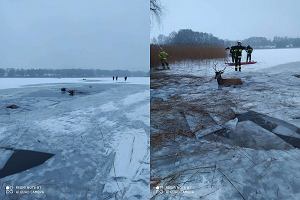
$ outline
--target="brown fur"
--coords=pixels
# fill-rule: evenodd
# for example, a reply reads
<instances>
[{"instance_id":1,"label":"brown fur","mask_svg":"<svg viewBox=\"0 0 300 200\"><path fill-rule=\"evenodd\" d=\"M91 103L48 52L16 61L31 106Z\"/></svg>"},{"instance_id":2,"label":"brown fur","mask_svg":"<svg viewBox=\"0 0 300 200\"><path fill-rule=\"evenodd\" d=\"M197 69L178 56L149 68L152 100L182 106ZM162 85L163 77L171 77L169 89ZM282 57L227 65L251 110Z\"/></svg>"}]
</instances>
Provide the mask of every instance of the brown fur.
<instances>
[{"instance_id":1,"label":"brown fur","mask_svg":"<svg viewBox=\"0 0 300 200\"><path fill-rule=\"evenodd\" d=\"M228 87L232 85L242 85L243 83L241 79L239 78L223 79L221 75L224 72L220 71L217 71L215 76L215 80L216 78L219 86L220 85Z\"/></svg>"}]
</instances>

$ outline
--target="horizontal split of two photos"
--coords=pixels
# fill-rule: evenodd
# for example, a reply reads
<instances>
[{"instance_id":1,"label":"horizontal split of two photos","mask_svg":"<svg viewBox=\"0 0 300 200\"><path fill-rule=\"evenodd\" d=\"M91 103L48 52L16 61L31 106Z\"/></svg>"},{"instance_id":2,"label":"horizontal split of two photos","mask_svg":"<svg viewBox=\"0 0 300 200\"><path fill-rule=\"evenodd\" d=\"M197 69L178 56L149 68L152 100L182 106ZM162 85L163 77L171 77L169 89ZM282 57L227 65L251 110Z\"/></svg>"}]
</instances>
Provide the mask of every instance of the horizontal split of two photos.
<instances>
[{"instance_id":1,"label":"horizontal split of two photos","mask_svg":"<svg viewBox=\"0 0 300 200\"><path fill-rule=\"evenodd\" d=\"M199 0L176 1L172 0L150 0L76 1L66 0L40 1L30 0L22 1L0 0L0 7L0 120L0 200L103 200L118 199L189 200L196 199L219 200L285 199L300 200L300 45L299 2L293 0L281 1L263 1L254 0L250 2L213 0L209 1Z\"/></svg>"}]
</instances>

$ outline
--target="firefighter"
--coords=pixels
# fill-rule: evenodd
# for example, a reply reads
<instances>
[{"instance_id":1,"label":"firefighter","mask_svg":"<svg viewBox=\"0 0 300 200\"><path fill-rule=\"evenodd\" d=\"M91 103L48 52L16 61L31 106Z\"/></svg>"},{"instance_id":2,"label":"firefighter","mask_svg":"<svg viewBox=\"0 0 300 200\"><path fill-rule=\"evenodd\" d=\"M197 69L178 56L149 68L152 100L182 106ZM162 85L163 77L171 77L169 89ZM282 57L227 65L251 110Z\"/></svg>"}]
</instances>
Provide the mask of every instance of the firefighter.
<instances>
[{"instance_id":1,"label":"firefighter","mask_svg":"<svg viewBox=\"0 0 300 200\"><path fill-rule=\"evenodd\" d=\"M169 67L169 63L167 61L168 57L168 53L161 48L159 54L159 58L161 62L161 64L164 70L165 69L170 69Z\"/></svg>"},{"instance_id":2,"label":"firefighter","mask_svg":"<svg viewBox=\"0 0 300 200\"><path fill-rule=\"evenodd\" d=\"M247 58L246 62L248 62L248 59L250 63L251 61L251 55L253 51L253 49L249 44L246 48L247 54Z\"/></svg>"},{"instance_id":3,"label":"firefighter","mask_svg":"<svg viewBox=\"0 0 300 200\"><path fill-rule=\"evenodd\" d=\"M242 51L247 49L245 48L247 47L242 46L242 43L239 41L238 41L236 46L233 46L231 47L233 51L234 55L235 71L239 70L240 72L241 70L241 65Z\"/></svg>"}]
</instances>

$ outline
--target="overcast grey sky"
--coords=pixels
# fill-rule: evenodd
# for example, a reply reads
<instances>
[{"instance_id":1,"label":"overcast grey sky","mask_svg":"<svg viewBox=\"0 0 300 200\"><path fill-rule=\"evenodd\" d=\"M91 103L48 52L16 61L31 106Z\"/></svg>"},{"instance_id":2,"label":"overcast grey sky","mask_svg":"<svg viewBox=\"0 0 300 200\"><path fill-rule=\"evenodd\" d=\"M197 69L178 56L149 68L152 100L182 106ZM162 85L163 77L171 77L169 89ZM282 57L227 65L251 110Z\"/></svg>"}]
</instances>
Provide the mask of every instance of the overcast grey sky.
<instances>
[{"instance_id":1,"label":"overcast grey sky","mask_svg":"<svg viewBox=\"0 0 300 200\"><path fill-rule=\"evenodd\" d=\"M211 33L223 39L230 39L235 40L244 39L253 36L263 36L268 38L272 38L275 36L281 36L300 37L300 0L215 0L160 0L164 8L160 26L152 19L151 37L161 34L168 34L173 31L177 31L181 29L189 28L195 31L206 32Z\"/></svg>"},{"instance_id":2,"label":"overcast grey sky","mask_svg":"<svg viewBox=\"0 0 300 200\"><path fill-rule=\"evenodd\" d=\"M47 68L51 67L60 68L69 68L73 67L111 69L124 69L149 71L149 36L150 32L149 21L149 0L36 0L0 0L0 67L36 67Z\"/></svg>"}]
</instances>

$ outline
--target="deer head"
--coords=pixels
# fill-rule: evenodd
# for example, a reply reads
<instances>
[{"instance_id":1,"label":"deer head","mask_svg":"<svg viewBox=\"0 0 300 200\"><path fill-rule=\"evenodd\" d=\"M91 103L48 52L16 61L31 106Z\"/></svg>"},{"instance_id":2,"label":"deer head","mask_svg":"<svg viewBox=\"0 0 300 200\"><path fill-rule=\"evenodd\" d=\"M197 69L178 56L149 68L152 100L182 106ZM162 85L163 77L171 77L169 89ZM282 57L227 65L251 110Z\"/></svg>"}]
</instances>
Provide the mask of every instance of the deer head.
<instances>
[{"instance_id":1,"label":"deer head","mask_svg":"<svg viewBox=\"0 0 300 200\"><path fill-rule=\"evenodd\" d=\"M221 78L221 74L223 74L223 72L221 71L216 71L215 74L215 79Z\"/></svg>"}]
</instances>

